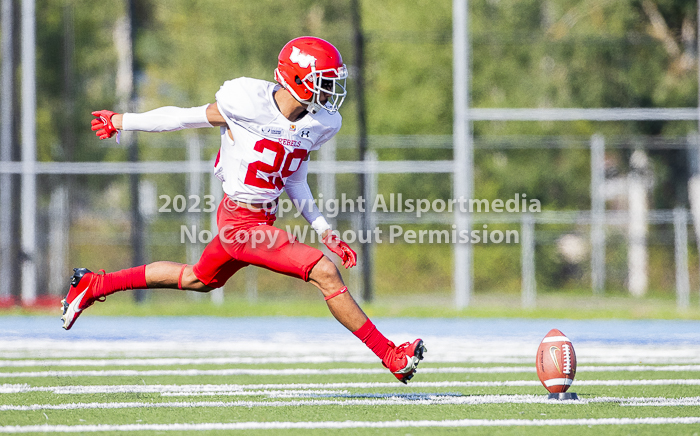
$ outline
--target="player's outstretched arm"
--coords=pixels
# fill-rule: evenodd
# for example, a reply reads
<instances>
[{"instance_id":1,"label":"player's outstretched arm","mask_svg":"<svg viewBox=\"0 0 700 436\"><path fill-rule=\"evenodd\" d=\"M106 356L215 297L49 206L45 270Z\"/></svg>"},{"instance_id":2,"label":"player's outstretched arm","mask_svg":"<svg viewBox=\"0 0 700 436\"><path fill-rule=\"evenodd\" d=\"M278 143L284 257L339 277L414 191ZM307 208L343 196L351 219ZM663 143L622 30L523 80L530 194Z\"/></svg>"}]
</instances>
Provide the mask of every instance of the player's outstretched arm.
<instances>
[{"instance_id":1,"label":"player's outstretched arm","mask_svg":"<svg viewBox=\"0 0 700 436\"><path fill-rule=\"evenodd\" d=\"M92 129L100 139L110 138L120 130L154 132L163 132L174 131L191 128L226 126L226 121L220 113L217 104L215 103L191 108L184 108L169 106L156 109L143 113L117 113L107 110L96 111L91 114L97 118L92 120Z\"/></svg>"}]
</instances>

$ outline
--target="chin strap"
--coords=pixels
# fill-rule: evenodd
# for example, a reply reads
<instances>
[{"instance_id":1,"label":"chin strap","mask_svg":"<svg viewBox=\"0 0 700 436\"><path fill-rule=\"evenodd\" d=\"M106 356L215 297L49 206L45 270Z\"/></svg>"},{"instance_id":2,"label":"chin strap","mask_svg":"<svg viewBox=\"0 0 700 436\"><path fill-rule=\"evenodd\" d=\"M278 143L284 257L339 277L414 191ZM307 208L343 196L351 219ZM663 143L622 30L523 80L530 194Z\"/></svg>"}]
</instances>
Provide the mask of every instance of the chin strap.
<instances>
[{"instance_id":1,"label":"chin strap","mask_svg":"<svg viewBox=\"0 0 700 436\"><path fill-rule=\"evenodd\" d=\"M347 286L344 286L344 287L332 294L324 298L327 301L335 297L348 291L348 290Z\"/></svg>"},{"instance_id":2,"label":"chin strap","mask_svg":"<svg viewBox=\"0 0 700 436\"><path fill-rule=\"evenodd\" d=\"M313 114L317 113L323 106L313 100L318 96L315 94L313 94L310 100L305 100L301 99L297 93L286 82L283 77L280 73L278 68L275 68L274 74L276 81L286 90L299 102L307 105L307 111Z\"/></svg>"}]
</instances>

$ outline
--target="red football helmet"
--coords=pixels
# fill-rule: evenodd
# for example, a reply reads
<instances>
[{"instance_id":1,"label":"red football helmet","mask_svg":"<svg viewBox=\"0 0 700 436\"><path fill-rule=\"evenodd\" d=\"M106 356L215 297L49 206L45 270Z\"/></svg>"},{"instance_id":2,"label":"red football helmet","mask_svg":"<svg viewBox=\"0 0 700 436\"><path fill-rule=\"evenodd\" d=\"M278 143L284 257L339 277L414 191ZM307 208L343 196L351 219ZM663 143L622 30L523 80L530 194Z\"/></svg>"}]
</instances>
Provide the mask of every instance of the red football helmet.
<instances>
[{"instance_id":1,"label":"red football helmet","mask_svg":"<svg viewBox=\"0 0 700 436\"><path fill-rule=\"evenodd\" d=\"M293 39L282 48L278 58L278 66L275 70L275 79L299 101L308 104L307 108L312 114L323 108L330 113L335 113L342 104L346 94L345 82L348 74L339 52L331 43L319 38L306 36ZM324 105L321 100L322 93L329 98Z\"/></svg>"}]
</instances>

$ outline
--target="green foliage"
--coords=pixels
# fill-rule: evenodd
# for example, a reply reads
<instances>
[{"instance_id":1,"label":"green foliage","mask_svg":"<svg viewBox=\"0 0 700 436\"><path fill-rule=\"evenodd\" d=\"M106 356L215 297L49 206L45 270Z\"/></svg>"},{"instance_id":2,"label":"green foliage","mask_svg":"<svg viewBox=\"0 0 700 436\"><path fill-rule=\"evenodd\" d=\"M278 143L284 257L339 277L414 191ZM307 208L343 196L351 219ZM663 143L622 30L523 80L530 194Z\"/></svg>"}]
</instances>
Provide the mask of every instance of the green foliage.
<instances>
[{"instance_id":1,"label":"green foliage","mask_svg":"<svg viewBox=\"0 0 700 436\"><path fill-rule=\"evenodd\" d=\"M143 106L150 107L164 104L185 105L198 105L212 102L215 93L224 81L241 76L248 76L272 81L279 50L289 39L307 34L312 34L333 41L345 54L350 52L347 40L348 22L342 18L348 13L333 2L313 2L306 0L286 2L283 7L277 2L270 1L244 2L176 0L153 2L153 23L141 33L137 50L143 62L145 79L142 90Z\"/></svg>"},{"instance_id":2,"label":"green foliage","mask_svg":"<svg viewBox=\"0 0 700 436\"><path fill-rule=\"evenodd\" d=\"M439 134L451 133L452 119L452 91L451 0L430 1L426 0L413 1L409 8L404 1L388 0L381 2L363 2L363 26L368 38L367 51L367 103L369 110L368 124L370 133L381 134L418 134L422 133Z\"/></svg>"},{"instance_id":3,"label":"green foliage","mask_svg":"<svg viewBox=\"0 0 700 436\"><path fill-rule=\"evenodd\" d=\"M575 1L571 0L517 1L476 0L470 2L471 105L475 107L547 108L572 107L687 107L697 105L697 2L678 0ZM271 80L280 46L293 37L310 34L328 39L340 49L348 66L355 64L350 2L312 1L133 0L137 10L136 49L138 108L143 111L163 105L196 106L212 102L222 82L242 75ZM37 5L38 125L39 155L42 161L61 160L93 161L126 159L126 151L108 141L98 141L89 129L90 111L115 107L116 53L113 34L117 20L124 15L125 0L101 7L71 0L39 1ZM360 1L365 39L368 128L371 135L449 135L452 131L452 0ZM589 208L589 157L587 149L478 149L475 155L475 194L477 198L508 199L518 192L540 200L544 210L579 210ZM476 139L552 136L585 137L598 132L608 135L684 135L697 129L695 122L609 122L475 122ZM388 273L379 281L385 289L400 275L397 258L436 281L438 288L449 287L450 251L431 246L432 251L409 247L401 255L382 247L377 269ZM684 187L689 173L687 156L683 150L662 150L651 153L655 172L653 208L670 208L687 201ZM379 193L402 192L406 198L449 199L453 180L443 175L381 175ZM138 134L142 160L185 160L185 143L192 132L158 135ZM489 248L478 260L488 273L478 280L480 288L512 288L515 278L488 279L506 265L515 269L517 254ZM79 194L85 206L95 208L107 188L125 192L126 178L80 177L80 184L92 192ZM416 159L452 159L451 149L379 149L379 160ZM356 88L352 68L348 99L342 111L345 124L339 135L356 135ZM545 250L541 263L548 265L546 284L556 285L562 267L556 253ZM203 145L202 159L211 159L218 147L217 131L196 132ZM158 176L158 192L183 191L185 184L180 176ZM355 176L338 176L338 191L358 195ZM155 223L153 231L169 232L177 223ZM610 150L607 155L625 164L627 152ZM341 159L356 159L356 150L340 150ZM154 248L153 254L180 253L166 248ZM122 221L113 226L127 233L128 225ZM91 228L93 223L82 221L83 228ZM120 249L111 252L110 259L118 255ZM83 252L78 259L93 257Z\"/></svg>"},{"instance_id":4,"label":"green foliage","mask_svg":"<svg viewBox=\"0 0 700 436\"><path fill-rule=\"evenodd\" d=\"M658 1L657 10L664 20L670 41L665 41L652 30L647 11L636 1L601 2L564 0L503 2L483 1L470 2L471 80L473 107L682 107L696 104L697 84L693 38L696 4L682 1ZM329 1L294 0L281 6L275 1L237 2L180 0L163 1L136 1L139 16L136 41L139 105L144 110L165 104L194 105L209 103L223 81L243 75L271 80L279 48L291 38L310 33L330 40L339 47L349 65L353 64L354 51L348 5ZM452 121L452 37L451 0L417 1L409 7L397 0L361 3L366 41L369 128L371 134L450 134ZM58 158L57 134L63 127L67 87L73 87L76 119L73 127L80 134L80 155L95 160L105 153L85 130L91 109L114 106L115 52L112 36L116 20L123 12L124 2L117 2L109 9L80 7L72 0L38 3L38 49L41 145L45 159ZM476 135L531 134L590 134L596 132L658 133L674 123L497 123L485 122L475 124ZM344 113L347 123L341 134L355 134L353 81ZM66 45L73 41L75 76L64 78Z\"/></svg>"}]
</instances>

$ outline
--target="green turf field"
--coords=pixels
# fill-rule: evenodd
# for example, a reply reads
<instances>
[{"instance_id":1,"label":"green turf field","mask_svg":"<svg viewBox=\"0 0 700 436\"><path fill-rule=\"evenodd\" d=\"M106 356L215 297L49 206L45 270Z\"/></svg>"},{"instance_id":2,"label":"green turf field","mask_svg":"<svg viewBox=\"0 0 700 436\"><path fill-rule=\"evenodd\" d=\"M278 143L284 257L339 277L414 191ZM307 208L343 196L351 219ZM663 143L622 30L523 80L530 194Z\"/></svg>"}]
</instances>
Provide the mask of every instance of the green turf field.
<instances>
[{"instance_id":1,"label":"green turf field","mask_svg":"<svg viewBox=\"0 0 700 436\"><path fill-rule=\"evenodd\" d=\"M238 428L237 434L324 434L444 434L542 434L549 425L565 425L568 434L699 434L700 423L700 365L581 365L572 389L581 400L562 402L546 399L546 391L538 381L532 364L431 364L428 359L408 387L396 381L377 364L339 362L319 364L310 363L206 364L206 357L197 360L152 358L54 359L8 359L2 361L0 423L1 432L58 431L140 434L189 434L203 431L207 434L224 434ZM685 425L683 418L695 418Z\"/></svg>"},{"instance_id":2,"label":"green turf field","mask_svg":"<svg viewBox=\"0 0 700 436\"><path fill-rule=\"evenodd\" d=\"M97 316L84 314L70 332L62 330L58 317L0 316L0 433L147 434L350 434L354 435L481 434L536 435L562 428L567 434L618 435L623 434L700 435L700 322L678 320L555 320L496 318L464 319L428 318L374 318L390 339L400 341L422 337L429 349L415 377L406 386L397 381L368 349L333 319L314 317L249 317ZM573 340L579 368L571 391L577 393L579 401L548 400L546 391L537 378L534 362L538 344L550 328L559 328Z\"/></svg>"}]
</instances>

